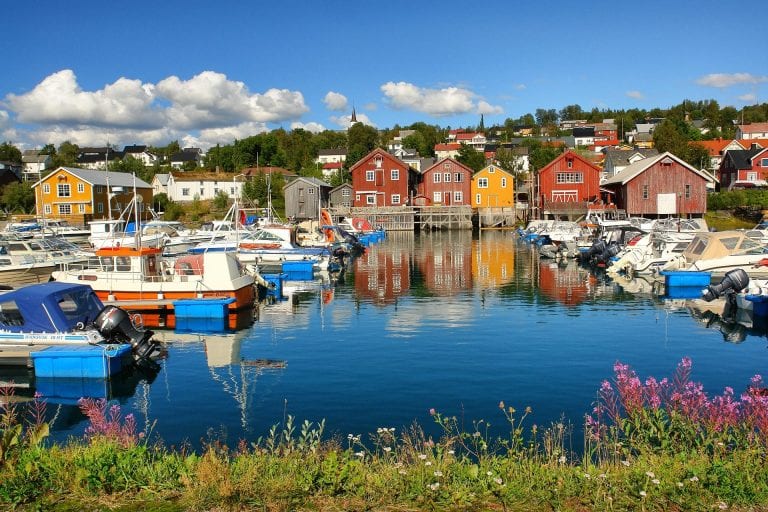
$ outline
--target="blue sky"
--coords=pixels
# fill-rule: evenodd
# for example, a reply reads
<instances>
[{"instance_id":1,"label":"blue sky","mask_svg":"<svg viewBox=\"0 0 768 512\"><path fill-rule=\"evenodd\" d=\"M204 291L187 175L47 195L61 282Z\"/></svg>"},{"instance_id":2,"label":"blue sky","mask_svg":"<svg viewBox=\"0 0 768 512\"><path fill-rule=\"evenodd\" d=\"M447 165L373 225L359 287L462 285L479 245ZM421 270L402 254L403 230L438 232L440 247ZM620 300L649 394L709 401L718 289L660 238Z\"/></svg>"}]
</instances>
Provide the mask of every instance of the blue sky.
<instances>
[{"instance_id":1,"label":"blue sky","mask_svg":"<svg viewBox=\"0 0 768 512\"><path fill-rule=\"evenodd\" d=\"M420 121L445 127L475 126L483 113L486 125L545 109L577 104L584 108L665 108L687 100L713 99L737 108L763 101L768 93L768 35L753 21L766 11L765 1L747 0L734 5L706 0L649 0L640 4L614 1L517 1L457 2L305 0L247 1L164 1L100 2L85 0L14 0L4 5L4 32L0 45L5 64L0 85L0 138L26 149L69 140L82 146L142 144L163 145L177 139L184 146L208 147L279 127L317 130L346 128L354 105L358 119L380 129Z\"/></svg>"}]
</instances>

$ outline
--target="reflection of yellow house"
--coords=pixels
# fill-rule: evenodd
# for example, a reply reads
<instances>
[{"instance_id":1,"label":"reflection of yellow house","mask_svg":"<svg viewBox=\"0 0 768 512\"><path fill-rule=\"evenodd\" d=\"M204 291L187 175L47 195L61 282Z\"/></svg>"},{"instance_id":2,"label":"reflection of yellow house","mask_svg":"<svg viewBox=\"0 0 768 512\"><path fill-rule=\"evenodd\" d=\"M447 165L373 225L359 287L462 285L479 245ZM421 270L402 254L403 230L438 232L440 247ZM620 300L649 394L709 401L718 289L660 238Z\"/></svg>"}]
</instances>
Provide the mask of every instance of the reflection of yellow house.
<instances>
[{"instance_id":1,"label":"reflection of yellow house","mask_svg":"<svg viewBox=\"0 0 768 512\"><path fill-rule=\"evenodd\" d=\"M515 246L503 232L493 232L487 235L483 234L481 238L472 242L472 278L476 287L483 290L497 288L511 281L515 273Z\"/></svg>"},{"instance_id":2,"label":"reflection of yellow house","mask_svg":"<svg viewBox=\"0 0 768 512\"><path fill-rule=\"evenodd\" d=\"M134 188L142 200L139 208L142 219L150 217L148 208L152 200L152 186L128 173L112 172L65 167L60 167L33 185L35 196L37 215L68 220L72 224L85 224L88 220L110 218L109 209L111 205L113 218L117 218L133 198ZM111 193L111 204L108 200L107 187Z\"/></svg>"},{"instance_id":3,"label":"reflection of yellow house","mask_svg":"<svg viewBox=\"0 0 768 512\"><path fill-rule=\"evenodd\" d=\"M515 202L514 197L514 176L510 173L495 165L488 165L473 175L471 185L471 192L472 200L471 204L473 208L492 207L507 207L514 206Z\"/></svg>"}]
</instances>

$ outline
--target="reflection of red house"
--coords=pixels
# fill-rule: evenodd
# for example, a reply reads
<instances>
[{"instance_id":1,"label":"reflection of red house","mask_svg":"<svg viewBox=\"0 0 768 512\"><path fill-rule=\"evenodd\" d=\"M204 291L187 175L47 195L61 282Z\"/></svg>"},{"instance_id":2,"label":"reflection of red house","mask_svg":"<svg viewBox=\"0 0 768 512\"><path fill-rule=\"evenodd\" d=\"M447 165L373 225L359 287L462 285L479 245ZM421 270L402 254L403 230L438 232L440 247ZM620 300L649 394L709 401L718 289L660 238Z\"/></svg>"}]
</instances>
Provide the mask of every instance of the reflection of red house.
<instances>
[{"instance_id":1,"label":"reflection of red house","mask_svg":"<svg viewBox=\"0 0 768 512\"><path fill-rule=\"evenodd\" d=\"M559 266L555 261L542 259L539 264L539 287L542 294L565 305L571 306L580 304L587 298L589 288L588 284L590 279L594 280L589 271L578 265L572 263L564 267Z\"/></svg>"},{"instance_id":2,"label":"reflection of red house","mask_svg":"<svg viewBox=\"0 0 768 512\"><path fill-rule=\"evenodd\" d=\"M398 206L407 204L411 195L415 190L418 175L410 166L382 149L375 149L352 166L350 170L354 195L353 207L376 206Z\"/></svg>"},{"instance_id":3,"label":"reflection of red house","mask_svg":"<svg viewBox=\"0 0 768 512\"><path fill-rule=\"evenodd\" d=\"M419 194L425 197L428 205L442 205L446 206L457 205L470 205L471 197L471 178L473 173L472 169L451 158L447 158L439 161L430 167L423 171L421 181L418 187Z\"/></svg>"},{"instance_id":4,"label":"reflection of red house","mask_svg":"<svg viewBox=\"0 0 768 512\"><path fill-rule=\"evenodd\" d=\"M388 249L382 246L373 251L369 251L355 259L354 265L355 287L356 294L360 297L369 298L373 304L384 305L394 303L399 296L407 294L410 288L410 254L409 249L392 247Z\"/></svg>"},{"instance_id":5,"label":"reflection of red house","mask_svg":"<svg viewBox=\"0 0 768 512\"><path fill-rule=\"evenodd\" d=\"M424 278L426 288L437 295L452 295L459 291L469 290L472 286L472 246L470 242L471 236L470 232L464 231L451 236L449 244L444 237L436 236L428 238L416 254L417 259L416 264ZM462 234L466 235L466 240L462 239Z\"/></svg>"},{"instance_id":6,"label":"reflection of red house","mask_svg":"<svg viewBox=\"0 0 768 512\"><path fill-rule=\"evenodd\" d=\"M560 206L567 206L570 202L574 207L576 203L584 203L598 199L600 195L600 183L601 169L580 155L572 151L567 151L556 158L539 171L539 208L556 209Z\"/></svg>"}]
</instances>

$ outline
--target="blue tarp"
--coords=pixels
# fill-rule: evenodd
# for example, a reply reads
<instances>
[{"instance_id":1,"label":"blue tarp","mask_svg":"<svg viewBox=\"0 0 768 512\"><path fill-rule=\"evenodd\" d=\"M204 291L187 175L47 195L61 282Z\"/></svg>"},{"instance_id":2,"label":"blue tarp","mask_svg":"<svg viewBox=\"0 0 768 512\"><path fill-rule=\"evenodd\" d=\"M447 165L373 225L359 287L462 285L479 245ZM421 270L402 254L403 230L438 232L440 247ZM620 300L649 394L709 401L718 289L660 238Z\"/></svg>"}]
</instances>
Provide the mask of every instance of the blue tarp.
<instances>
[{"instance_id":1,"label":"blue tarp","mask_svg":"<svg viewBox=\"0 0 768 512\"><path fill-rule=\"evenodd\" d=\"M94 320L104 306L90 286L86 285L55 282L32 285L0 295L0 328L13 332L64 332L73 330L80 323L86 325Z\"/></svg>"}]
</instances>

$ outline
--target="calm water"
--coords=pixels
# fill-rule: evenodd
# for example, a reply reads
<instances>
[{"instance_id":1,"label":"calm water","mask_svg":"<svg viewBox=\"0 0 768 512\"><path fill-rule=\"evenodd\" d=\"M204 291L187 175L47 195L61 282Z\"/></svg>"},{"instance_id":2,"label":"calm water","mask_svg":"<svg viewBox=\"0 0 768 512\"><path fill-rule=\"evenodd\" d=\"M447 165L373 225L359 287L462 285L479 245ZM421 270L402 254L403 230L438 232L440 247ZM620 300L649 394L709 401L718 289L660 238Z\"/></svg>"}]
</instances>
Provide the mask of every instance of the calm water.
<instances>
[{"instance_id":1,"label":"calm water","mask_svg":"<svg viewBox=\"0 0 768 512\"><path fill-rule=\"evenodd\" d=\"M337 283L305 283L285 301L260 307L252 327L231 334L200 335L164 332L159 335L169 343L169 356L154 379L119 379L106 392L137 418L140 426L154 425L152 432L172 446L186 441L195 446L212 437L234 444L241 438L255 440L289 413L299 420L326 421L327 429L340 435L373 433L378 427L406 427L415 421L430 427L429 408L471 420L484 419L501 426L499 400L518 408L533 407L532 422L545 426L563 416L579 425L591 406L602 379L612 377L612 364L618 360L630 364L642 376L669 376L684 355L693 358L693 378L702 381L709 392L719 392L728 385L741 392L755 373L767 374L765 330L739 328L742 343L726 342L729 331L715 318L708 323L691 313L690 302L662 299L635 283L621 286L572 262L562 267L538 258L535 250L517 241L512 232L446 233L419 235L395 233L357 260ZM51 404L56 439L82 434L85 424L75 406ZM265 369L255 362L264 359L285 361L285 368Z\"/></svg>"}]
</instances>

